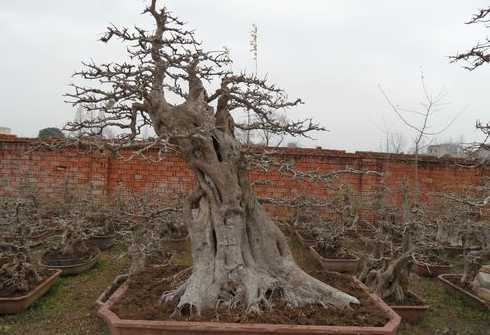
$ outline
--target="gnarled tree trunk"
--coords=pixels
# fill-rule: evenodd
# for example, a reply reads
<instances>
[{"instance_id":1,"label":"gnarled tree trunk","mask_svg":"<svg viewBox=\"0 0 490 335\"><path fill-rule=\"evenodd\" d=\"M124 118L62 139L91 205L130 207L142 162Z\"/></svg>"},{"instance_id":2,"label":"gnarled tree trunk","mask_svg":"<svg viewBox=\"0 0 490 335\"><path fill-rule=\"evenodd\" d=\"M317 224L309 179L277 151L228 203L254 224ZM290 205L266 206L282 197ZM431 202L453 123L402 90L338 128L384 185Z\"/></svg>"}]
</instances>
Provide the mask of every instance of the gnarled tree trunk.
<instances>
[{"instance_id":1,"label":"gnarled tree trunk","mask_svg":"<svg viewBox=\"0 0 490 335\"><path fill-rule=\"evenodd\" d=\"M248 177L245 160L240 150L240 143L235 139L231 128L232 122L230 115L220 109L215 115L209 110L203 111L202 105L191 106L187 104L168 110L173 116L165 119L171 121L160 124L167 129L180 129L180 133L192 134L194 125L209 129L209 132L196 132L189 136L175 136L172 140L179 148L197 178L197 188L189 197L184 208L184 213L192 243L193 272L189 279L175 291L163 293L162 299L166 301L178 299L178 311L186 313L195 313L224 304L234 307L239 305L247 307L249 311L258 311L268 304L268 297L273 293L279 293L289 303L295 307L310 303L317 303L327 306L344 307L352 303L359 303L357 299L325 284L308 275L295 263L285 237L279 229L268 217L256 198Z\"/></svg>"}]
</instances>

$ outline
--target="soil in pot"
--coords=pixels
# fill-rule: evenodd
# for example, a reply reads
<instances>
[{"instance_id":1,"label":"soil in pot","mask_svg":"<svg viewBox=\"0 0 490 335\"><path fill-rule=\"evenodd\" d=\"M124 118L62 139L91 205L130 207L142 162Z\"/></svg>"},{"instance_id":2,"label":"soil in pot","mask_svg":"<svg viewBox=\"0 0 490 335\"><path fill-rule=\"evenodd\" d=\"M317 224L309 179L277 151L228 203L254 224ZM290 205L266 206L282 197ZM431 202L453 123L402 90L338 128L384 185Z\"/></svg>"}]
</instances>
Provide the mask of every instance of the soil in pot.
<instances>
[{"instance_id":1,"label":"soil in pot","mask_svg":"<svg viewBox=\"0 0 490 335\"><path fill-rule=\"evenodd\" d=\"M187 318L177 316L176 320L245 323L320 325L358 326L384 326L389 319L386 313L379 308L368 294L351 277L335 273L325 273L319 272L314 274L315 277L343 291L358 297L361 303L359 306L353 306L352 310L340 310L332 309L326 310L318 305L309 305L302 308L289 308L276 297L272 296L273 311L260 314L245 314L243 309L230 310L224 307L216 311L204 311L200 317L194 316ZM148 268L134 279L128 282L128 289L126 294L112 309L121 319L142 320L169 320L176 306L171 304L161 305L158 300L162 292L176 288L183 278L178 282L162 282L162 278L174 275L184 269L178 266L170 265L164 268ZM148 299L153 296L153 300Z\"/></svg>"}]
</instances>

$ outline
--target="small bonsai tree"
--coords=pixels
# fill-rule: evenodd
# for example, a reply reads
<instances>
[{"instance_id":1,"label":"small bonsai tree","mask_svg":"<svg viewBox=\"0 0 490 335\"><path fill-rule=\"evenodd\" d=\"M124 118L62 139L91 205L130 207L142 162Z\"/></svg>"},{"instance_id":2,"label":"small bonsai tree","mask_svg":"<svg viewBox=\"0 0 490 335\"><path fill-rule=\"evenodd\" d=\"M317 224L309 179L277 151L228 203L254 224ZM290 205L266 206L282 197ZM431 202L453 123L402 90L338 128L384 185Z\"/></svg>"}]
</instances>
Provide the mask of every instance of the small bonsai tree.
<instances>
[{"instance_id":1,"label":"small bonsai tree","mask_svg":"<svg viewBox=\"0 0 490 335\"><path fill-rule=\"evenodd\" d=\"M377 294L384 299L398 303L403 303L406 299L408 295L409 279L412 268L415 251L423 249L424 241L419 239L422 211L420 207L415 204L410 205L409 192L407 182L402 182L401 189L403 196L402 212L400 216L402 220L399 227L402 235L402 239L400 247L392 252L394 257L388 258L384 256L384 247L380 242L377 257L369 256L364 263L363 268L359 277ZM381 231L380 229L377 235L381 242Z\"/></svg>"},{"instance_id":2,"label":"small bonsai tree","mask_svg":"<svg viewBox=\"0 0 490 335\"><path fill-rule=\"evenodd\" d=\"M87 223L85 219L78 210L73 210L68 217L58 219L58 223L62 230L61 239L56 243L50 245L50 246L43 256L44 260L47 262L65 259L85 259L93 256L97 251L97 247L92 243L90 241L91 234L87 232Z\"/></svg>"},{"instance_id":3,"label":"small bonsai tree","mask_svg":"<svg viewBox=\"0 0 490 335\"><path fill-rule=\"evenodd\" d=\"M399 303L403 303L408 295L409 281L409 277L411 269L411 263L412 256L410 251L409 251L390 261L384 263L382 268L377 270L371 270L366 277L366 284L378 295L383 299Z\"/></svg>"},{"instance_id":4,"label":"small bonsai tree","mask_svg":"<svg viewBox=\"0 0 490 335\"><path fill-rule=\"evenodd\" d=\"M321 222L319 226L313 228L313 235L315 236L316 244L316 248L320 255L324 257L337 258L351 258L352 256L349 252L345 250L342 242L344 235L345 230L343 226L335 223L336 222Z\"/></svg>"},{"instance_id":5,"label":"small bonsai tree","mask_svg":"<svg viewBox=\"0 0 490 335\"><path fill-rule=\"evenodd\" d=\"M95 237L100 237L112 235L116 232L115 217L114 213L111 213L111 211L102 209L99 209L95 211L86 215L87 226L84 228L88 236Z\"/></svg>"},{"instance_id":6,"label":"small bonsai tree","mask_svg":"<svg viewBox=\"0 0 490 335\"><path fill-rule=\"evenodd\" d=\"M23 207L27 206L23 201L17 201L15 208L14 221L11 222L15 229L15 238L11 241L5 241L5 233L0 240L0 296L11 296L17 294L24 294L30 291L32 287L41 281L41 277L38 272L32 264L31 254L29 246L30 224L28 215L22 215Z\"/></svg>"}]
</instances>

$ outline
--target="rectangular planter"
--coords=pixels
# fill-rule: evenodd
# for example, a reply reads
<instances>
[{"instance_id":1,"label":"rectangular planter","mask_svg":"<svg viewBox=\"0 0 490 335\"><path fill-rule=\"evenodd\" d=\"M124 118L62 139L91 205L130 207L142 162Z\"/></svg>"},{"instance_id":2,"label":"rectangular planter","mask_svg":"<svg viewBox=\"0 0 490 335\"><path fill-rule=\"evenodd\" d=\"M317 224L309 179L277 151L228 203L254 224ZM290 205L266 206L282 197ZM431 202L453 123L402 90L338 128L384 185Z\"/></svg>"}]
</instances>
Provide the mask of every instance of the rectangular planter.
<instances>
[{"instance_id":1,"label":"rectangular planter","mask_svg":"<svg viewBox=\"0 0 490 335\"><path fill-rule=\"evenodd\" d=\"M314 258L318 260L321 264L324 270L343 273L354 274L358 271L359 263L360 259L357 257L350 259L326 258L321 256L314 248L315 247L310 246L309 248Z\"/></svg>"},{"instance_id":2,"label":"rectangular planter","mask_svg":"<svg viewBox=\"0 0 490 335\"><path fill-rule=\"evenodd\" d=\"M388 315L389 320L385 326L379 327L337 326L314 326L292 325L266 324L231 323L209 322L164 321L129 320L121 319L111 311L111 307L122 298L127 290L127 286L123 285L115 291L113 295L98 309L98 316L104 319L113 335L195 335L212 334L261 335L265 334L286 335L331 334L342 335L395 335L401 320L400 316L397 314L378 297L375 295L371 295L377 304ZM362 286L366 291L366 287Z\"/></svg>"},{"instance_id":3,"label":"rectangular planter","mask_svg":"<svg viewBox=\"0 0 490 335\"><path fill-rule=\"evenodd\" d=\"M425 301L413 292L409 291L409 293L417 299L421 304L412 306L406 305L389 305L395 312L401 316L402 320L413 324L418 323L424 316L430 307L430 306L425 303Z\"/></svg>"},{"instance_id":4,"label":"rectangular planter","mask_svg":"<svg viewBox=\"0 0 490 335\"><path fill-rule=\"evenodd\" d=\"M54 273L46 279L30 292L24 296L14 297L0 298L0 314L16 314L21 312L25 310L35 301L44 295L54 283L57 278L58 278L62 271L58 270L53 270Z\"/></svg>"},{"instance_id":5,"label":"rectangular planter","mask_svg":"<svg viewBox=\"0 0 490 335\"><path fill-rule=\"evenodd\" d=\"M487 302L481 298L471 292L460 287L449 281L449 278L455 279L459 279L463 276L460 274L441 274L438 278L446 287L449 293L456 293L463 297L468 301L472 303L476 306L482 309L486 310L490 310L490 302Z\"/></svg>"}]
</instances>

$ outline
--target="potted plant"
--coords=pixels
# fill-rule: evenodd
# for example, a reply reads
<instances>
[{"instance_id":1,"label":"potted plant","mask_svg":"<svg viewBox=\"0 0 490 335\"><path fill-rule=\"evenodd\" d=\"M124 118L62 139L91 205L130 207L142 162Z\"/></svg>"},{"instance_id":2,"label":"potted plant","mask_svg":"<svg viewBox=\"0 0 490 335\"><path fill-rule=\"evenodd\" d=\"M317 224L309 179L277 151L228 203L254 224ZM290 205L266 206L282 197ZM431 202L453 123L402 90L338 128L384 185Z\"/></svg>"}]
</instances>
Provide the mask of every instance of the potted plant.
<instances>
[{"instance_id":1,"label":"potted plant","mask_svg":"<svg viewBox=\"0 0 490 335\"><path fill-rule=\"evenodd\" d=\"M428 277L436 277L443 273L447 273L450 268L452 267L450 263L441 257L442 249L438 248L433 249L427 249L423 252L416 253L414 256L415 273L421 276Z\"/></svg>"},{"instance_id":2,"label":"potted plant","mask_svg":"<svg viewBox=\"0 0 490 335\"><path fill-rule=\"evenodd\" d=\"M110 248L113 244L116 236L116 232L114 220L114 215L112 215L106 211L100 210L90 214L86 217L87 221L87 234L90 236L90 240L94 242L100 250L105 250Z\"/></svg>"},{"instance_id":3,"label":"potted plant","mask_svg":"<svg viewBox=\"0 0 490 335\"><path fill-rule=\"evenodd\" d=\"M408 190L406 184L402 184L403 199L402 214L401 216L402 220L398 230L401 232L401 245L398 249L394 251L395 257L388 258L380 257L384 252L381 243L379 248L377 258L373 258L374 262L369 263L370 267L365 266L361 273L360 277L372 291L379 295L382 299L406 321L412 323L417 323L422 319L429 307L420 296L409 290L410 276L413 268L414 250L423 250L427 245L427 241L420 236L428 235L427 228L422 222L425 214L423 209L415 203L410 206ZM380 236L379 241L383 241Z\"/></svg>"},{"instance_id":4,"label":"potted plant","mask_svg":"<svg viewBox=\"0 0 490 335\"><path fill-rule=\"evenodd\" d=\"M155 225L158 226L158 230L162 241L171 242L181 242L185 241L188 237L188 232L182 219L182 209L177 207L178 208L165 208L159 211L157 215L153 215L150 219L151 221L155 221Z\"/></svg>"},{"instance_id":5,"label":"potted plant","mask_svg":"<svg viewBox=\"0 0 490 335\"><path fill-rule=\"evenodd\" d=\"M74 212L71 219L64 220L60 223L63 228L63 233L60 240L57 244L51 246L43 254L41 260L41 265L46 268L62 270L62 275L72 275L81 273L90 269L96 264L99 253L100 252L95 243L90 241L88 236L84 233L82 220L79 212Z\"/></svg>"},{"instance_id":6,"label":"potted plant","mask_svg":"<svg viewBox=\"0 0 490 335\"><path fill-rule=\"evenodd\" d=\"M29 307L32 303L45 294L54 283L62 271L53 270L41 271L35 268L33 264L29 247L29 236L30 230L26 221L20 218L20 210L24 203L18 202L16 208L15 222L13 222L16 228L16 239L10 242L0 239L0 314L13 314L21 312Z\"/></svg>"},{"instance_id":7,"label":"potted plant","mask_svg":"<svg viewBox=\"0 0 490 335\"><path fill-rule=\"evenodd\" d=\"M305 196L299 196L295 201L296 213L293 225L295 234L298 239L304 247L308 248L316 244L316 237L314 234L314 227L320 223L320 206L313 200Z\"/></svg>"},{"instance_id":8,"label":"potted plant","mask_svg":"<svg viewBox=\"0 0 490 335\"><path fill-rule=\"evenodd\" d=\"M314 256L321 264L324 270L331 271L349 273L353 274L357 272L359 265L359 258L346 250L342 244L343 233L344 233L343 227L332 223L323 222L321 226L313 228L313 235L316 236L316 242L315 246L311 246L310 249Z\"/></svg>"},{"instance_id":9,"label":"potted plant","mask_svg":"<svg viewBox=\"0 0 490 335\"><path fill-rule=\"evenodd\" d=\"M203 313L202 317L195 314L184 318L180 313L174 313L175 301L171 299L173 293L192 275L192 268L176 265L169 256L165 257L161 249L160 236L152 227L144 226L131 232L131 240L128 254L131 262L128 273L117 276L113 282L99 297L97 301L99 308L98 313L108 324L113 334L128 332L135 334L143 333L147 334L162 335L170 331L178 333L198 333L205 330L215 334L232 334L245 332L249 334L367 334L374 332L378 334L394 334L401 319L385 305L377 296L370 294L365 286L353 277L330 272L321 272L313 274L315 278L333 285L337 288L357 296L370 312L347 313L344 317L346 323L338 326L304 325L289 325L289 320L283 324L263 323L268 318L261 313L256 315L243 311L238 312L225 305L217 306L218 318L205 321L213 313ZM326 313L316 306L308 312L319 318ZM351 324L365 323L369 319L368 323L374 325L369 327L349 326ZM275 297L269 297L270 309L275 303ZM337 318L344 312L330 310ZM157 293L153 298L148 296L149 291ZM234 320L223 315L232 313ZM286 313L295 313L295 311L286 309ZM258 321L254 322L254 317L260 316ZM312 322L314 318L306 319ZM160 319L166 315L167 319Z\"/></svg>"},{"instance_id":10,"label":"potted plant","mask_svg":"<svg viewBox=\"0 0 490 335\"><path fill-rule=\"evenodd\" d=\"M490 267L481 264L484 262L490 260L490 247L480 251L473 251L466 254L463 274L443 274L438 277L440 281L444 284L450 293L457 293L480 308L486 309L490 309Z\"/></svg>"},{"instance_id":11,"label":"potted plant","mask_svg":"<svg viewBox=\"0 0 490 335\"><path fill-rule=\"evenodd\" d=\"M429 307L421 297L409 290L412 254L411 251L403 254L383 264L378 270L371 270L367 275L365 279L367 286L378 295L396 312L406 321L412 323L417 323L422 319Z\"/></svg>"}]
</instances>

